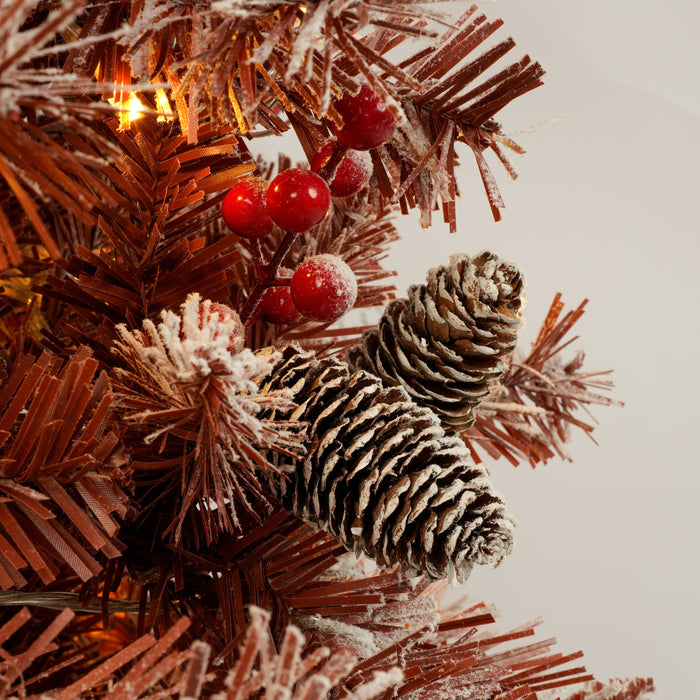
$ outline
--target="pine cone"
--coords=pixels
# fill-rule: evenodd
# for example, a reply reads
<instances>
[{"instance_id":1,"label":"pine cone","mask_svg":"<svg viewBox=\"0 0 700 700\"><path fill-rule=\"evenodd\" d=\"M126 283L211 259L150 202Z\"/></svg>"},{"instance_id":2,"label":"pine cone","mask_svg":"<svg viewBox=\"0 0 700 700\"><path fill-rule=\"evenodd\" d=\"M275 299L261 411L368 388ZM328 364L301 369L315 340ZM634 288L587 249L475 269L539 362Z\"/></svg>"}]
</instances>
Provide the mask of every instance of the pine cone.
<instances>
[{"instance_id":1,"label":"pine cone","mask_svg":"<svg viewBox=\"0 0 700 700\"><path fill-rule=\"evenodd\" d=\"M347 548L371 556L383 568L398 564L407 575L425 574L434 579L447 578L462 585L474 564L497 565L511 549L514 523L500 495L494 491L483 468L474 464L462 440L446 434L433 412L412 402L400 387L383 387L379 379L363 371L351 373L346 364L331 358L317 359L311 354L288 347L261 387L261 392L289 388L299 406L287 416L274 416L308 422L312 439L306 459L289 465L285 479L271 475L271 486L288 510L340 539Z\"/></svg>"},{"instance_id":2,"label":"pine cone","mask_svg":"<svg viewBox=\"0 0 700 700\"><path fill-rule=\"evenodd\" d=\"M440 418L446 430L458 432L466 430L474 421L476 407L506 370L502 357L513 352L517 339L524 281L517 267L512 263L500 260L495 254L485 251L472 258L464 254L453 256L449 265L432 269L428 272L426 285L414 285L409 288L407 298L396 299L388 304L377 328L365 332L360 343L348 351L348 362L351 367L375 374L388 386L401 385L414 401L433 410Z\"/></svg>"}]
</instances>

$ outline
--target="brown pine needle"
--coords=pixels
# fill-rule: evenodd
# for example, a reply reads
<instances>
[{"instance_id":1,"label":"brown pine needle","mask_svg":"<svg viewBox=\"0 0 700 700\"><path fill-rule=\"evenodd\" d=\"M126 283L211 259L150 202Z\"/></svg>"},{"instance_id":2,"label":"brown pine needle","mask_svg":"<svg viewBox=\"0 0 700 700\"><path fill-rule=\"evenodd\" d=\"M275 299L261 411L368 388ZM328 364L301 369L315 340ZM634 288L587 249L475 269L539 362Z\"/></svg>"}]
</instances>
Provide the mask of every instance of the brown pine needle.
<instances>
[{"instance_id":1,"label":"brown pine needle","mask_svg":"<svg viewBox=\"0 0 700 700\"><path fill-rule=\"evenodd\" d=\"M579 428L592 438L593 424L578 417L577 413L594 405L610 406L623 404L599 392L613 388L612 382L605 378L610 371L591 372L583 370L584 353L579 351L570 361L562 360L562 352L577 338L566 338L584 311L586 300L575 309L562 314L564 308L560 294L557 294L543 322L537 337L527 358L511 358L510 369L488 398L478 407L476 423L462 435L475 458L481 451L494 458L503 456L515 465L525 459L533 466L556 456L570 460L565 448L571 427Z\"/></svg>"},{"instance_id":2,"label":"brown pine needle","mask_svg":"<svg viewBox=\"0 0 700 700\"><path fill-rule=\"evenodd\" d=\"M171 492L168 506L174 520L164 533L175 544L180 543L186 522L191 528L202 517L206 541L210 544L222 533L240 532L249 518L257 522L272 509L272 503L261 487L259 473L276 468L265 455L277 451L292 457L303 455L303 425L258 418L262 409L289 408L293 405L287 393L280 391L271 396L257 394L256 378L270 370L276 355L256 356L248 349L233 353L230 348L231 338L239 332L233 321L208 312L210 303L193 294L184 302L180 315L163 311L158 327L148 319L141 330L130 331L124 326L118 326L119 339L114 350L123 367L114 369L116 398L119 418L125 423L125 433L135 461L151 480L151 469L161 469L164 481L155 502L163 507L163 497Z\"/></svg>"}]
</instances>

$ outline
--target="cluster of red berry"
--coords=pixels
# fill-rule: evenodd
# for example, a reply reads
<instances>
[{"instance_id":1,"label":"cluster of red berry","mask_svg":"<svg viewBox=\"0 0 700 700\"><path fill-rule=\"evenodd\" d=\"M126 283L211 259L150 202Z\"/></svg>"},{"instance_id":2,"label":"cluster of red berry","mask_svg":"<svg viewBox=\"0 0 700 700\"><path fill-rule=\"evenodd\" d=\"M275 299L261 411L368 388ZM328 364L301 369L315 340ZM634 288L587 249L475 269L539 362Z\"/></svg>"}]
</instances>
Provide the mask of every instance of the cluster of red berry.
<instances>
[{"instance_id":1,"label":"cluster of red berry","mask_svg":"<svg viewBox=\"0 0 700 700\"><path fill-rule=\"evenodd\" d=\"M222 203L222 215L229 228L238 235L250 240L254 254L260 250L258 241L272 232L276 224L288 233L282 247L285 254L297 234L310 230L326 218L331 206L331 195L344 197L357 193L367 184L372 173L372 160L368 151L387 141L393 133L396 125L393 116L367 85L363 85L357 95L346 95L333 104L343 119L343 126L335 130L336 138L323 146L311 160L311 169L292 168L281 172L269 182L260 178L246 178L237 183L227 194ZM288 324L303 316L321 322L335 321L353 307L357 294L357 283L353 272L345 262L336 256L324 254L307 258L293 271L280 267L284 255L276 255L272 262L266 263L255 254L258 277L257 288L252 295L255 317L276 324Z\"/></svg>"}]
</instances>

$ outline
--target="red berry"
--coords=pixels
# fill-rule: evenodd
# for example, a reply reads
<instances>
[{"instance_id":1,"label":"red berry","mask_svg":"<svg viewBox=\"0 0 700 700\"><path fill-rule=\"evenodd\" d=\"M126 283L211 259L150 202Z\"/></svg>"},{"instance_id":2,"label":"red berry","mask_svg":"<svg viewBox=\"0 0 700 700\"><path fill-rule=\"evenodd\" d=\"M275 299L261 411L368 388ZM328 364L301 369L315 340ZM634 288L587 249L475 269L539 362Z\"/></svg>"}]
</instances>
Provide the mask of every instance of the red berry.
<instances>
[{"instance_id":1,"label":"red berry","mask_svg":"<svg viewBox=\"0 0 700 700\"><path fill-rule=\"evenodd\" d=\"M367 84L363 84L357 95L345 95L333 105L343 119L343 125L340 129L336 129L336 134L339 140L352 149L359 150L370 150L388 141L394 133L396 122L391 113L384 104L375 94Z\"/></svg>"},{"instance_id":2,"label":"red berry","mask_svg":"<svg viewBox=\"0 0 700 700\"><path fill-rule=\"evenodd\" d=\"M336 167L329 185L331 194L340 197L345 197L359 192L368 182L373 170L371 155L366 151L360 151L348 149ZM311 170L318 171L331 159L335 146L335 142L331 141L323 146L313 157L311 161Z\"/></svg>"},{"instance_id":3,"label":"red berry","mask_svg":"<svg viewBox=\"0 0 700 700\"><path fill-rule=\"evenodd\" d=\"M328 213L331 202L331 196L328 186L322 178L310 170L298 169L289 169L280 173L273 179L267 192L266 202L268 211L273 220L286 231L298 233L306 231L321 222Z\"/></svg>"},{"instance_id":4,"label":"red berry","mask_svg":"<svg viewBox=\"0 0 700 700\"><path fill-rule=\"evenodd\" d=\"M357 284L355 276L350 267L338 257L326 254L309 257L299 265L292 276L290 288L293 301L298 310L305 316L314 320L326 322L338 319L351 309L357 297Z\"/></svg>"},{"instance_id":5,"label":"red berry","mask_svg":"<svg viewBox=\"0 0 700 700\"><path fill-rule=\"evenodd\" d=\"M202 301L199 305L198 313L199 323L199 328L202 329L205 323L211 323L222 324L228 321L233 321L233 328L229 334L229 341L227 348L229 352L234 353L238 352L243 349L244 341L245 329L237 312L228 306L217 302ZM219 334L215 330L213 337L216 338Z\"/></svg>"},{"instance_id":6,"label":"red berry","mask_svg":"<svg viewBox=\"0 0 700 700\"><path fill-rule=\"evenodd\" d=\"M301 314L293 302L289 285L277 286L277 285L268 288L264 293L257 308L257 312L260 318L269 323L278 324L288 324L298 320Z\"/></svg>"},{"instance_id":7,"label":"red berry","mask_svg":"<svg viewBox=\"0 0 700 700\"><path fill-rule=\"evenodd\" d=\"M269 183L259 178L247 178L234 185L224 198L221 206L223 219L232 231L242 237L255 239L269 235L275 224L266 209L265 199Z\"/></svg>"}]
</instances>

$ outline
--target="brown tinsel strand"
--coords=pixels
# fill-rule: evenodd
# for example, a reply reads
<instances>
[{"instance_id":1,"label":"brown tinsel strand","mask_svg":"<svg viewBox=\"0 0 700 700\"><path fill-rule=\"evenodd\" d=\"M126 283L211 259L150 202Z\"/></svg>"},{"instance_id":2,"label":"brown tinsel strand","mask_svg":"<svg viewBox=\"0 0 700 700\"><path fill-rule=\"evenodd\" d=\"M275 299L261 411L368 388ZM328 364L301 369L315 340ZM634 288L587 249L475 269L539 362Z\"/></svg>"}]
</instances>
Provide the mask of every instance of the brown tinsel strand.
<instances>
[{"instance_id":1,"label":"brown tinsel strand","mask_svg":"<svg viewBox=\"0 0 700 700\"><path fill-rule=\"evenodd\" d=\"M413 403L400 387L384 387L377 378L363 371L351 372L346 364L332 358L318 358L289 346L261 387L262 393L283 388L290 389L299 407L283 418L309 422L309 433L314 436L306 459L288 467L285 478L270 476L270 484L288 510L339 538L348 549L371 556L382 567L400 566L407 575L424 574L434 579L447 578L461 585L475 563L496 566L511 549L514 523L500 495L494 491L484 469L474 464L462 441L445 433L433 411Z\"/></svg>"},{"instance_id":2,"label":"brown tinsel strand","mask_svg":"<svg viewBox=\"0 0 700 700\"><path fill-rule=\"evenodd\" d=\"M467 429L475 420L475 408L489 393L492 386L508 368L503 359L514 350L521 321L519 314L523 301L524 278L513 263L501 260L493 253L485 251L474 257L462 254L451 257L450 265L429 269L426 284L410 286L407 296L388 303L377 328L365 332L360 343L348 351L348 362L351 367L374 373L388 386L402 386L416 403L431 408L440 418L446 430L457 432Z\"/></svg>"}]
</instances>

